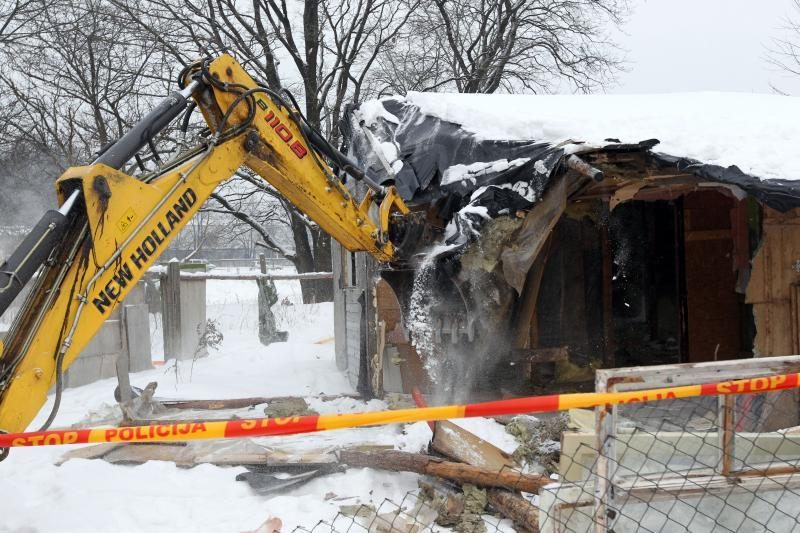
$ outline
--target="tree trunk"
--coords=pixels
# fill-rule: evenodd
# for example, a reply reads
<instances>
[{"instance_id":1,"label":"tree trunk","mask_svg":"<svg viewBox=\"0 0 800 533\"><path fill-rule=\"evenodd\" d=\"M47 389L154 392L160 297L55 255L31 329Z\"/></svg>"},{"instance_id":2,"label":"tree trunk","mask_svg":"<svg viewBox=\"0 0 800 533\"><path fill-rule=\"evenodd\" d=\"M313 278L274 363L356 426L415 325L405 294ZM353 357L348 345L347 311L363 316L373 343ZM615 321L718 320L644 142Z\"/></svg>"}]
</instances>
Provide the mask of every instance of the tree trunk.
<instances>
[{"instance_id":1,"label":"tree trunk","mask_svg":"<svg viewBox=\"0 0 800 533\"><path fill-rule=\"evenodd\" d=\"M469 483L480 486L505 488L511 490L521 490L526 492L537 493L541 487L551 482L548 477L534 474L524 474L508 469L503 469L496 471L470 465L442 460L433 456L396 451L366 452L343 450L339 454L339 461L350 466L376 468L393 471L405 471L434 476L462 483Z\"/></svg>"},{"instance_id":2,"label":"tree trunk","mask_svg":"<svg viewBox=\"0 0 800 533\"><path fill-rule=\"evenodd\" d=\"M332 265L329 236L317 228L310 230L300 215L290 208L291 225L295 250L294 264L298 273L317 272L331 272ZM300 280L303 303L315 303L333 300L333 284L331 280Z\"/></svg>"},{"instance_id":3,"label":"tree trunk","mask_svg":"<svg viewBox=\"0 0 800 533\"><path fill-rule=\"evenodd\" d=\"M331 237L326 233L320 230L314 231L314 267L316 272L332 272L331 242ZM317 302L328 302L333 301L333 280L325 279L315 280L316 285L314 290Z\"/></svg>"},{"instance_id":4,"label":"tree trunk","mask_svg":"<svg viewBox=\"0 0 800 533\"><path fill-rule=\"evenodd\" d=\"M517 527L519 531L526 531L532 533L539 533L538 514L538 508L520 496L504 490L498 489L490 489L487 493L489 503L500 513L513 521Z\"/></svg>"}]
</instances>

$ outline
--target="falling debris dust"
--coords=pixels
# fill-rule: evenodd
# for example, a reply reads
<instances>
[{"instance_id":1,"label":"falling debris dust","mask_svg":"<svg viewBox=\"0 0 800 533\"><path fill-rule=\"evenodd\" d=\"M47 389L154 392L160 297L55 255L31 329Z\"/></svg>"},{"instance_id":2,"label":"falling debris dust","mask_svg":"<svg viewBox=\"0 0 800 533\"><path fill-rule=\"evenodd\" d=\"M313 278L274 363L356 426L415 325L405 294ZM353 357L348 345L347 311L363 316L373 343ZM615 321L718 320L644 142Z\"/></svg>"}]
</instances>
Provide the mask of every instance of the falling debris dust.
<instances>
[{"instance_id":1,"label":"falling debris dust","mask_svg":"<svg viewBox=\"0 0 800 533\"><path fill-rule=\"evenodd\" d=\"M412 343L420 357L432 383L441 383L443 377L445 358L435 350L434 329L435 327L431 311L436 302L432 288L435 280L436 260L443 247L437 246L429 252L419 266L415 274L410 301L408 327Z\"/></svg>"}]
</instances>

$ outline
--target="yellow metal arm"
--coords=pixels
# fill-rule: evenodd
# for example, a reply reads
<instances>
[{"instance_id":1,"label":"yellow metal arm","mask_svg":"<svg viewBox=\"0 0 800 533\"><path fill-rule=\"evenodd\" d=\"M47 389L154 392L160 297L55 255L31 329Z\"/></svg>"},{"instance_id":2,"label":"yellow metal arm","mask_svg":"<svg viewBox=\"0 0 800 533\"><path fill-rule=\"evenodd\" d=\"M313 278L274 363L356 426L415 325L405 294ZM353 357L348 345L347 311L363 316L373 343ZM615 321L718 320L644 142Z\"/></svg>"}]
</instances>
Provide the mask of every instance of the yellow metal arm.
<instances>
[{"instance_id":1,"label":"yellow metal arm","mask_svg":"<svg viewBox=\"0 0 800 533\"><path fill-rule=\"evenodd\" d=\"M350 251L366 251L382 263L394 260L395 248L389 238L392 213L405 214L409 211L392 187L387 188L379 206L372 210L372 193L359 205L319 157L288 109L262 88L229 56L222 56L207 65L199 65L187 73L187 78L201 79L193 96L214 134L208 144L165 166L159 173L139 179L103 164L70 168L56 181L61 203L77 189L82 198L63 241L40 274L0 353L0 430L13 432L24 431L39 411L56 379L79 355L112 312L221 182L227 179L243 164L264 178L302 212Z\"/></svg>"}]
</instances>

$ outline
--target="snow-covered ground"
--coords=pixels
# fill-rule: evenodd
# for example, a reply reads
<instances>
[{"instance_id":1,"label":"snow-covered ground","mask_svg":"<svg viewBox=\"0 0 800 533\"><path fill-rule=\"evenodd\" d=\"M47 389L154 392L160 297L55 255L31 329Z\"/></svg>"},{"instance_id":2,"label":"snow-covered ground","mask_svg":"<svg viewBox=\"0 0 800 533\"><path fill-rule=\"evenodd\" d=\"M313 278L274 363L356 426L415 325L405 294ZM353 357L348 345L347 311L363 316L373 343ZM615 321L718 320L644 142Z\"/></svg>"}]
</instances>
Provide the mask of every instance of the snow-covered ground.
<instances>
[{"instance_id":1,"label":"snow-covered ground","mask_svg":"<svg viewBox=\"0 0 800 533\"><path fill-rule=\"evenodd\" d=\"M57 467L54 463L71 447L16 448L0 466L0 531L25 533L106 531L125 532L236 532L254 530L271 515L282 519L284 533L299 526L311 529L321 520L332 522L342 505L369 504L386 509L386 500L400 504L409 492L417 489L417 475L358 468L322 477L281 495L259 496L245 483L234 480L243 467L223 468L205 464L187 470L168 462L152 461L139 466L112 465L101 460L72 459ZM285 395L354 394L345 375L336 369L334 354L332 303L301 305L299 283L290 281L277 282L281 302L274 307L282 329L289 330L289 342L263 347L257 339L256 291L254 282L210 281L207 289L208 318L217 320L225 337L220 350L196 361L181 363L176 370L171 364L131 375L133 385L142 387L153 380L158 382L157 397L206 399ZM325 450L352 443L386 444L415 453L428 443L431 434L425 422L406 426L387 426L257 440L261 444L292 450ZM112 396L116 381L112 379L66 390L54 428L103 418L116 409ZM334 401L310 401L310 407L321 413L365 411L388 408L383 400L363 401L345 398ZM493 420L470 421L470 428L507 449L513 444ZM49 402L30 426L38 429L50 408ZM161 357L159 342L155 342L154 360ZM327 525L314 531L328 531ZM264 416L256 410L252 416Z\"/></svg>"}]
</instances>

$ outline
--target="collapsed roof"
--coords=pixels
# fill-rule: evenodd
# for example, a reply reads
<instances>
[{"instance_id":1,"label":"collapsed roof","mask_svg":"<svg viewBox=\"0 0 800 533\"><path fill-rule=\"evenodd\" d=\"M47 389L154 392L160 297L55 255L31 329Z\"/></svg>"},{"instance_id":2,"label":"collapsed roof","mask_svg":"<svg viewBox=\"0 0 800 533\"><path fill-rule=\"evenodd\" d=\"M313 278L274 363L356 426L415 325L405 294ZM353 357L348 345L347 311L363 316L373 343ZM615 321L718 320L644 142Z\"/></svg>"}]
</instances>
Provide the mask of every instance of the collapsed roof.
<instances>
[{"instance_id":1,"label":"collapsed roof","mask_svg":"<svg viewBox=\"0 0 800 533\"><path fill-rule=\"evenodd\" d=\"M411 93L405 97L394 97L366 102L354 113L360 125L349 134L352 154L382 182L394 181L402 197L412 205L439 203L444 220L452 221L445 234L446 243L460 249L487 219L529 208L540 199L557 176L562 175L570 154L597 160L597 154L638 154L649 169L658 169L661 174L692 175L704 183L732 186L781 211L800 206L800 158L794 157L794 140L800 137L800 98L772 95L707 93L625 96L542 96Z\"/></svg>"}]
</instances>

